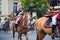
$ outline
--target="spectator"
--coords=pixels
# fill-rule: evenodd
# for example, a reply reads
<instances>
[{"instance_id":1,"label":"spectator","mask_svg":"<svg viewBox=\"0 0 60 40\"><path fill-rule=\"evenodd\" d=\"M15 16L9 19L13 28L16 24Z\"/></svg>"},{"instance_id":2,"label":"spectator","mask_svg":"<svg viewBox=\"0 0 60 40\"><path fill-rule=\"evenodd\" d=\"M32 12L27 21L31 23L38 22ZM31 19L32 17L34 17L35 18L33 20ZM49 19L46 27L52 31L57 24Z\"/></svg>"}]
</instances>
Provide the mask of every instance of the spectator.
<instances>
[{"instance_id":1,"label":"spectator","mask_svg":"<svg viewBox=\"0 0 60 40\"><path fill-rule=\"evenodd\" d=\"M0 32L2 30L2 26L1 17L0 20Z\"/></svg>"}]
</instances>

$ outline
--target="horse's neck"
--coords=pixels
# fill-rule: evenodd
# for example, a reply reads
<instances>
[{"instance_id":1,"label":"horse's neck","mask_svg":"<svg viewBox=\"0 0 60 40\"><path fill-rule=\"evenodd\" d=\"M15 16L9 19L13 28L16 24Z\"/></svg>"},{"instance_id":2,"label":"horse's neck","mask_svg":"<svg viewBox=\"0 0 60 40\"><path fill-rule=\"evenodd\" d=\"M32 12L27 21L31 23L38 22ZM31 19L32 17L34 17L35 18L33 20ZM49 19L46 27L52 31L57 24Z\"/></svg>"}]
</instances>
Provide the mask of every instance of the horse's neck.
<instances>
[{"instance_id":1,"label":"horse's neck","mask_svg":"<svg viewBox=\"0 0 60 40\"><path fill-rule=\"evenodd\" d=\"M27 18L24 18L23 21L24 22L26 23L27 22Z\"/></svg>"},{"instance_id":2,"label":"horse's neck","mask_svg":"<svg viewBox=\"0 0 60 40\"><path fill-rule=\"evenodd\" d=\"M26 18L24 21L26 22L24 23L27 27L30 23L30 20Z\"/></svg>"},{"instance_id":3,"label":"horse's neck","mask_svg":"<svg viewBox=\"0 0 60 40\"><path fill-rule=\"evenodd\" d=\"M21 24L25 26L26 26L27 22L26 14L25 16L24 14L23 21Z\"/></svg>"}]
</instances>

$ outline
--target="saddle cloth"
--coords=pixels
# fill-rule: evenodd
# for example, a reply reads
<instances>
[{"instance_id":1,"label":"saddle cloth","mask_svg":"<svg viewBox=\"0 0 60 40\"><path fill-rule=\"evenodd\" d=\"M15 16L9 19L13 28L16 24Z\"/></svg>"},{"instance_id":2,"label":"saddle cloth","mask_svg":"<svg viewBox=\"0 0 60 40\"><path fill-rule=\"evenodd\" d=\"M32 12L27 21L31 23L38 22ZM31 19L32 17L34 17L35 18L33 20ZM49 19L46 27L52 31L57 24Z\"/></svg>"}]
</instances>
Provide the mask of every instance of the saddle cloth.
<instances>
[{"instance_id":1,"label":"saddle cloth","mask_svg":"<svg viewBox=\"0 0 60 40\"><path fill-rule=\"evenodd\" d=\"M51 28L52 27L51 20L48 19L48 21L47 19L43 25L43 27L47 28ZM58 25L58 28L60 28L60 25Z\"/></svg>"},{"instance_id":2,"label":"saddle cloth","mask_svg":"<svg viewBox=\"0 0 60 40\"><path fill-rule=\"evenodd\" d=\"M51 20L49 18L48 21L47 19L43 25L45 28L51 28L52 27Z\"/></svg>"}]
</instances>

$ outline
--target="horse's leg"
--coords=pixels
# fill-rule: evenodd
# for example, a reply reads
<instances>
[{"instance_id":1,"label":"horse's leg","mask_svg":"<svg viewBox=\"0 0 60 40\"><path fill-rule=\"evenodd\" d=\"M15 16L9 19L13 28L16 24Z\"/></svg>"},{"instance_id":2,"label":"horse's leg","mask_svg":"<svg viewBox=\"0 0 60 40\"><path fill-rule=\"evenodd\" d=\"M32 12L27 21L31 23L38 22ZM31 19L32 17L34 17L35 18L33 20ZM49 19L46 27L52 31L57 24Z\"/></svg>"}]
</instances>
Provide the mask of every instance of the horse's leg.
<instances>
[{"instance_id":1,"label":"horse's leg","mask_svg":"<svg viewBox=\"0 0 60 40\"><path fill-rule=\"evenodd\" d=\"M15 37L15 32L14 27L12 28L13 38Z\"/></svg>"},{"instance_id":2,"label":"horse's leg","mask_svg":"<svg viewBox=\"0 0 60 40\"><path fill-rule=\"evenodd\" d=\"M15 30L13 33L13 39L15 36Z\"/></svg>"},{"instance_id":3,"label":"horse's leg","mask_svg":"<svg viewBox=\"0 0 60 40\"><path fill-rule=\"evenodd\" d=\"M26 32L25 37L26 35L26 40L28 40L28 36Z\"/></svg>"},{"instance_id":4,"label":"horse's leg","mask_svg":"<svg viewBox=\"0 0 60 40\"><path fill-rule=\"evenodd\" d=\"M5 32L5 26L4 28L4 34Z\"/></svg>"},{"instance_id":5,"label":"horse's leg","mask_svg":"<svg viewBox=\"0 0 60 40\"><path fill-rule=\"evenodd\" d=\"M37 33L37 39L35 40L39 40L38 35Z\"/></svg>"},{"instance_id":6,"label":"horse's leg","mask_svg":"<svg viewBox=\"0 0 60 40\"><path fill-rule=\"evenodd\" d=\"M20 35L18 32L18 40L20 36Z\"/></svg>"},{"instance_id":7,"label":"horse's leg","mask_svg":"<svg viewBox=\"0 0 60 40\"><path fill-rule=\"evenodd\" d=\"M42 40L40 33L41 32L37 32L37 40Z\"/></svg>"},{"instance_id":8,"label":"horse's leg","mask_svg":"<svg viewBox=\"0 0 60 40\"><path fill-rule=\"evenodd\" d=\"M22 34L18 33L18 40L22 40Z\"/></svg>"},{"instance_id":9,"label":"horse's leg","mask_svg":"<svg viewBox=\"0 0 60 40\"><path fill-rule=\"evenodd\" d=\"M37 31L37 40L42 40L43 39L45 35L40 31Z\"/></svg>"},{"instance_id":10,"label":"horse's leg","mask_svg":"<svg viewBox=\"0 0 60 40\"><path fill-rule=\"evenodd\" d=\"M5 34L6 32L6 27L5 29Z\"/></svg>"},{"instance_id":11,"label":"horse's leg","mask_svg":"<svg viewBox=\"0 0 60 40\"><path fill-rule=\"evenodd\" d=\"M18 35L20 36L20 40L22 40L22 34Z\"/></svg>"},{"instance_id":12,"label":"horse's leg","mask_svg":"<svg viewBox=\"0 0 60 40\"><path fill-rule=\"evenodd\" d=\"M8 28L6 28L6 33L8 33Z\"/></svg>"},{"instance_id":13,"label":"horse's leg","mask_svg":"<svg viewBox=\"0 0 60 40\"><path fill-rule=\"evenodd\" d=\"M5 25L5 33L7 33L7 27Z\"/></svg>"}]
</instances>

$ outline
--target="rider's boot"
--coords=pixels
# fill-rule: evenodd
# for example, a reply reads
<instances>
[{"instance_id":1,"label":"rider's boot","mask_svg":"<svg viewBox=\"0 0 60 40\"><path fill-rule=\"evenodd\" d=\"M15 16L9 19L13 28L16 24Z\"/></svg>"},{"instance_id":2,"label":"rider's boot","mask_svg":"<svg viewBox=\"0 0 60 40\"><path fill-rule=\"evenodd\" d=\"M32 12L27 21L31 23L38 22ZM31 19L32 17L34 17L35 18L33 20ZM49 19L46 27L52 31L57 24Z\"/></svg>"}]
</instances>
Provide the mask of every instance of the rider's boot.
<instances>
[{"instance_id":1,"label":"rider's boot","mask_svg":"<svg viewBox=\"0 0 60 40\"><path fill-rule=\"evenodd\" d=\"M54 38L54 34L53 32L51 36L52 38L53 40Z\"/></svg>"},{"instance_id":2,"label":"rider's boot","mask_svg":"<svg viewBox=\"0 0 60 40\"><path fill-rule=\"evenodd\" d=\"M52 25L52 38L53 40L56 34L56 25Z\"/></svg>"},{"instance_id":3,"label":"rider's boot","mask_svg":"<svg viewBox=\"0 0 60 40\"><path fill-rule=\"evenodd\" d=\"M52 39L54 39L54 37L59 37L59 33L58 35L56 25L52 25Z\"/></svg>"},{"instance_id":4,"label":"rider's boot","mask_svg":"<svg viewBox=\"0 0 60 40\"><path fill-rule=\"evenodd\" d=\"M16 32L17 30L17 28L18 24L15 24Z\"/></svg>"}]
</instances>

